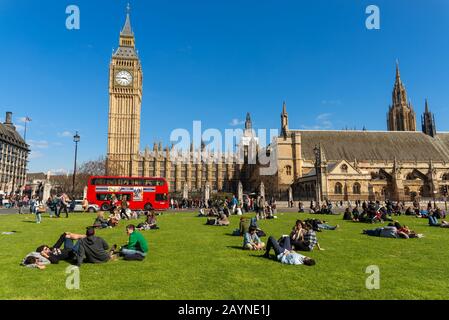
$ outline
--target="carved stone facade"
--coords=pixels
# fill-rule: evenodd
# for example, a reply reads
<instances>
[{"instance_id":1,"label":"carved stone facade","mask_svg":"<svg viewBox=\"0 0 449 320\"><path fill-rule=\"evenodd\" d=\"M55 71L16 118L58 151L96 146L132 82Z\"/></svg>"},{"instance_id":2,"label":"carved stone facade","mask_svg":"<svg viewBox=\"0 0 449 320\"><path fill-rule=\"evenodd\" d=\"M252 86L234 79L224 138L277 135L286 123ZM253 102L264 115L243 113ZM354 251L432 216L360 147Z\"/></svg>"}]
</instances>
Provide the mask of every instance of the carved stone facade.
<instances>
[{"instance_id":1,"label":"carved stone facade","mask_svg":"<svg viewBox=\"0 0 449 320\"><path fill-rule=\"evenodd\" d=\"M393 104L390 106L387 118L388 131L416 131L416 115L411 104L411 102L407 101L407 95L405 87L402 82L400 76L399 65L397 65L396 70L396 79L392 96Z\"/></svg>"},{"instance_id":2,"label":"carved stone facade","mask_svg":"<svg viewBox=\"0 0 449 320\"><path fill-rule=\"evenodd\" d=\"M322 197L331 200L408 200L427 198L441 198L445 195L443 191L445 186L449 186L449 133L437 133L433 114L429 110L427 100L423 118L423 132L417 132L415 114L410 103L407 103L407 94L400 78L399 68L397 67L393 98L393 107L391 107L387 124L389 131L325 131L289 130L285 104L282 108L281 135L271 147L277 150L278 174L271 178L273 188L271 192L275 197L286 200L288 196L288 189L292 187L295 200L315 200L317 196L317 188L322 186ZM314 150L319 145L325 155L324 165L322 162L321 172L317 172Z\"/></svg>"},{"instance_id":3,"label":"carved stone facade","mask_svg":"<svg viewBox=\"0 0 449 320\"><path fill-rule=\"evenodd\" d=\"M27 169L27 160L29 152L29 147L17 131L12 121L12 113L7 111L6 115L5 122L0 124L0 191L8 194L12 192L18 191L25 186L26 173Z\"/></svg>"}]
</instances>

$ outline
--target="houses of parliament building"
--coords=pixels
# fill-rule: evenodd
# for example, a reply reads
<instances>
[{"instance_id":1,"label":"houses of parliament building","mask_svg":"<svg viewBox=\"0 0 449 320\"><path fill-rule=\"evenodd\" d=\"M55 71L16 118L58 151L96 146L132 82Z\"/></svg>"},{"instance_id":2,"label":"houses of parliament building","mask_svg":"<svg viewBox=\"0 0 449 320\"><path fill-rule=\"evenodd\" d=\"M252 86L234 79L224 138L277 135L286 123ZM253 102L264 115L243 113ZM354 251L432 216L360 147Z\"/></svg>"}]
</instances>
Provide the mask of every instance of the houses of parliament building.
<instances>
[{"instance_id":1,"label":"houses of parliament building","mask_svg":"<svg viewBox=\"0 0 449 320\"><path fill-rule=\"evenodd\" d=\"M190 158L179 162L170 148L155 143L152 149L140 150L140 124L143 76L142 68L135 46L135 40L128 11L124 27L120 34L119 48L113 53L110 65L109 90L110 101L107 158L107 174L119 176L158 176L167 178L172 192L181 192L185 189L201 192L208 184L213 191L237 192L238 184L242 183L245 193L258 192L263 182L266 197L274 197L280 200L311 200L319 197L323 200L409 200L442 197L449 183L449 133L437 132L434 117L426 100L424 113L421 118L422 127L418 131L415 111L407 96L398 65L391 103L387 115L387 131L362 131L300 130L291 129L286 104L282 107L280 133L265 149L257 147L258 152L274 153L277 169L275 174L267 176L260 175L260 164L237 163L235 154L218 154L219 161L193 162L195 155L205 151L203 146L191 146ZM248 143L258 143L253 133L251 118L248 113L242 143L247 147Z\"/></svg>"}]
</instances>

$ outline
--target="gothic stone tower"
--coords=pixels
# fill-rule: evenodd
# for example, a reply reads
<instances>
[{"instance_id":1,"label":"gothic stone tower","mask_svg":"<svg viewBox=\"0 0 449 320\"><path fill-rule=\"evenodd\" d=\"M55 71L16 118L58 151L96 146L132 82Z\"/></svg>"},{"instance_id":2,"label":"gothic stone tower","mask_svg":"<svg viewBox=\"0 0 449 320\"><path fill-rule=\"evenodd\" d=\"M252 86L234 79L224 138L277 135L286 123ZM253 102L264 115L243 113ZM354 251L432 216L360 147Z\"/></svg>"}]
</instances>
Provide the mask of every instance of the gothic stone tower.
<instances>
[{"instance_id":1,"label":"gothic stone tower","mask_svg":"<svg viewBox=\"0 0 449 320\"><path fill-rule=\"evenodd\" d=\"M412 103L407 102L407 93L403 84L400 77L399 65L397 63L396 70L396 79L393 92L393 105L389 107L389 112L387 116L387 123L389 131L416 131L416 115L411 104Z\"/></svg>"},{"instance_id":2,"label":"gothic stone tower","mask_svg":"<svg viewBox=\"0 0 449 320\"><path fill-rule=\"evenodd\" d=\"M119 47L113 54L110 65L109 86L109 97L110 95L109 110L108 148L107 155L107 175L130 176L138 176L138 156L140 145L140 125L143 75L140 61L135 48L135 40L130 21L129 6L125 24L120 34L120 40Z\"/></svg>"},{"instance_id":3,"label":"gothic stone tower","mask_svg":"<svg viewBox=\"0 0 449 320\"><path fill-rule=\"evenodd\" d=\"M426 98L425 105L425 111L422 117L422 129L423 133L432 137L435 137L437 133L436 130L435 119L433 114L429 111L428 102Z\"/></svg>"}]
</instances>

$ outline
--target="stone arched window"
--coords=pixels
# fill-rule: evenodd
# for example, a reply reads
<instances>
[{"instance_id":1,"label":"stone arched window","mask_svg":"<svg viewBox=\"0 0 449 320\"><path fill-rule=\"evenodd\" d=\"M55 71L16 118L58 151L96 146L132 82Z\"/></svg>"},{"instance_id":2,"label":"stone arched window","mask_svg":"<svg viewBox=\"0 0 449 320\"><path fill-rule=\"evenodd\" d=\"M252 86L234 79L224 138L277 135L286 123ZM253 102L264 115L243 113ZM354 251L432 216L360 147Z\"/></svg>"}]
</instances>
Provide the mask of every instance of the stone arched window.
<instances>
[{"instance_id":1,"label":"stone arched window","mask_svg":"<svg viewBox=\"0 0 449 320\"><path fill-rule=\"evenodd\" d=\"M416 178L414 174L413 173L409 173L408 175L407 173L406 180L415 180Z\"/></svg>"},{"instance_id":2,"label":"stone arched window","mask_svg":"<svg viewBox=\"0 0 449 320\"><path fill-rule=\"evenodd\" d=\"M449 181L449 173L446 173L442 176L442 180L445 181Z\"/></svg>"},{"instance_id":3,"label":"stone arched window","mask_svg":"<svg viewBox=\"0 0 449 320\"><path fill-rule=\"evenodd\" d=\"M411 195L410 194L410 188L409 187L405 187L404 190L404 194L407 196Z\"/></svg>"},{"instance_id":4,"label":"stone arched window","mask_svg":"<svg viewBox=\"0 0 449 320\"><path fill-rule=\"evenodd\" d=\"M290 166L286 166L285 168L286 174L287 176L291 176L292 174L292 167Z\"/></svg>"},{"instance_id":5,"label":"stone arched window","mask_svg":"<svg viewBox=\"0 0 449 320\"><path fill-rule=\"evenodd\" d=\"M361 194L361 185L359 183L355 183L353 186L353 194Z\"/></svg>"},{"instance_id":6,"label":"stone arched window","mask_svg":"<svg viewBox=\"0 0 449 320\"><path fill-rule=\"evenodd\" d=\"M342 173L348 173L348 166L345 164L343 164L340 168Z\"/></svg>"},{"instance_id":7,"label":"stone arched window","mask_svg":"<svg viewBox=\"0 0 449 320\"><path fill-rule=\"evenodd\" d=\"M334 193L337 194L342 194L343 192L343 187L341 183L337 182L335 185Z\"/></svg>"}]
</instances>

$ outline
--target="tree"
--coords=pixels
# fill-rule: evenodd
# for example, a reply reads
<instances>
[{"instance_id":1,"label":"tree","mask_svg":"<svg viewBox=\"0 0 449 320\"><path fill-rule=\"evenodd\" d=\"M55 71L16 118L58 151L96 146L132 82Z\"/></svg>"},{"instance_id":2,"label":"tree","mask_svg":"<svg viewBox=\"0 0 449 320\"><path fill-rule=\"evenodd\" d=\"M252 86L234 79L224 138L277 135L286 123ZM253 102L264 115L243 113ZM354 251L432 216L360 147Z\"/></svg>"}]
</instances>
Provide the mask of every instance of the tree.
<instances>
[{"instance_id":1,"label":"tree","mask_svg":"<svg viewBox=\"0 0 449 320\"><path fill-rule=\"evenodd\" d=\"M95 160L88 161L81 164L77 169L76 180L73 193L72 195L73 183L73 174L54 176L52 177L52 181L55 183L57 192L60 193L66 193L78 199L82 198L84 193L84 189L87 185L88 181L91 176L104 175L106 166L105 165L106 162L104 157L100 157L99 159Z\"/></svg>"}]
</instances>

